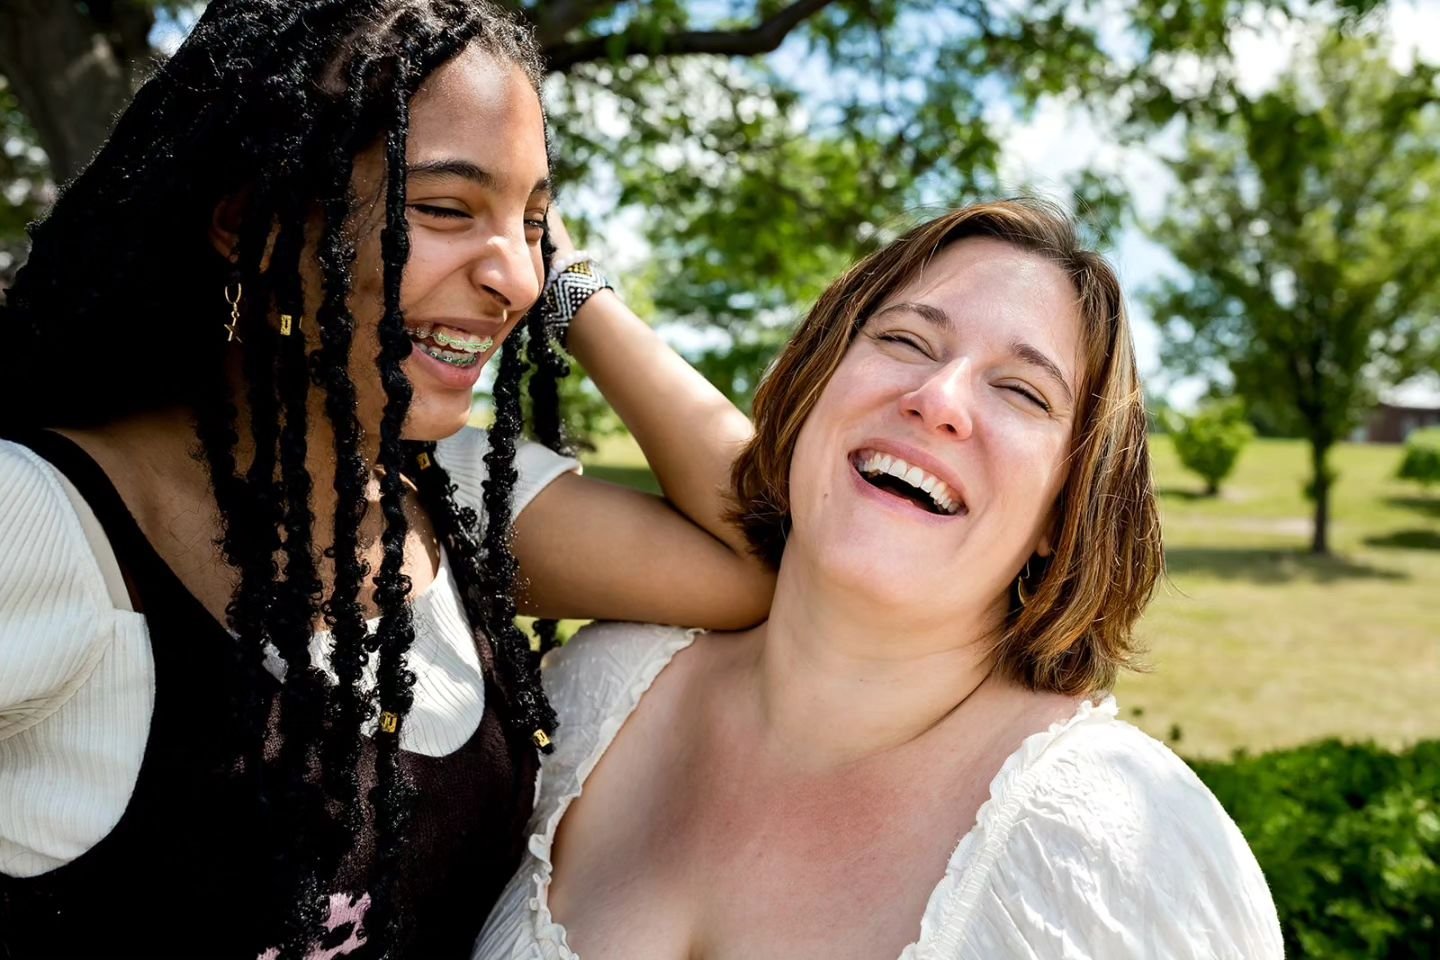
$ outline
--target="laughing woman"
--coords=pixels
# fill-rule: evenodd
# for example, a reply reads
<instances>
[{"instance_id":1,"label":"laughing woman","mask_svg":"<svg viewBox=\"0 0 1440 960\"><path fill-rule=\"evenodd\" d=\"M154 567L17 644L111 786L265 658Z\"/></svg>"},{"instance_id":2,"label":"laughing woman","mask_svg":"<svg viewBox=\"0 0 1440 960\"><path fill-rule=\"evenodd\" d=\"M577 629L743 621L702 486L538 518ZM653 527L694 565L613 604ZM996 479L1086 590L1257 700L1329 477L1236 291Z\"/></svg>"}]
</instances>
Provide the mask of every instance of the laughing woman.
<instances>
[{"instance_id":1,"label":"laughing woman","mask_svg":"<svg viewBox=\"0 0 1440 960\"><path fill-rule=\"evenodd\" d=\"M562 738L513 615L637 618L735 628L763 617L773 579L724 520L723 482L749 423L630 314L560 231L548 231L549 173L537 53L529 33L484 0L213 0L182 47L137 94L107 143L32 233L32 251L0 314L0 879L0 957L462 957L521 852L540 752ZM521 392L527 376L536 435L559 447L556 381L566 366L549 342L569 331L569 345L642 444L670 502L583 480L569 457L521 439ZM494 427L486 434L465 426L479 370L499 351Z\"/></svg>"},{"instance_id":2,"label":"laughing woman","mask_svg":"<svg viewBox=\"0 0 1440 960\"><path fill-rule=\"evenodd\" d=\"M824 293L755 396L756 434L733 474L740 516L754 548L780 571L769 620L754 629L705 637L668 627L609 625L590 628L548 660L544 680L569 736L546 762L527 856L477 943L476 960L883 960L1069 960L1273 960L1283 952L1275 909L1256 861L1227 814L1182 760L1118 717L1109 687L1134 654L1132 631L1161 569L1161 544L1146 443L1146 420L1118 283L1106 261L1079 247L1066 217L1034 202L1001 202L961 210L919 227L858 265Z\"/></svg>"}]
</instances>

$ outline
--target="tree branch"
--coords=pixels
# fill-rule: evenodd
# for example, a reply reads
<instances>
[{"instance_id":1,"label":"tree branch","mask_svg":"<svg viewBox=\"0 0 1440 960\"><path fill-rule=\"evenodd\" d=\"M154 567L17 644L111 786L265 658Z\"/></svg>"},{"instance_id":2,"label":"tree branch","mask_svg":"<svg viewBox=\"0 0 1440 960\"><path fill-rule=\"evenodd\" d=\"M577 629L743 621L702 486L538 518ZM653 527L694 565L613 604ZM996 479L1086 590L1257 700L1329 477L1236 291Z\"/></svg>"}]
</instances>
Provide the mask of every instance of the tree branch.
<instances>
[{"instance_id":1,"label":"tree branch","mask_svg":"<svg viewBox=\"0 0 1440 960\"><path fill-rule=\"evenodd\" d=\"M79 4L49 0L5 0L0 3L0 67L48 157L55 180L61 183L79 170L107 135L114 119L130 98L129 67L116 44L126 38L147 34L154 15L146 5L128 4L114 11L111 23L99 23Z\"/></svg>"},{"instance_id":2,"label":"tree branch","mask_svg":"<svg viewBox=\"0 0 1440 960\"><path fill-rule=\"evenodd\" d=\"M833 0L798 0L748 29L729 31L695 31L657 37L642 28L633 28L617 34L588 38L572 43L562 43L546 51L550 70L564 73L577 64L610 58L617 46L623 53L641 53L654 57L700 54L731 56L750 56L770 52L778 48L788 34L807 19L835 1Z\"/></svg>"},{"instance_id":3,"label":"tree branch","mask_svg":"<svg viewBox=\"0 0 1440 960\"><path fill-rule=\"evenodd\" d=\"M572 30L602 15L615 6L617 0L542 0L526 12L532 19L535 25L537 40L543 50L555 49L563 45L565 36Z\"/></svg>"}]
</instances>

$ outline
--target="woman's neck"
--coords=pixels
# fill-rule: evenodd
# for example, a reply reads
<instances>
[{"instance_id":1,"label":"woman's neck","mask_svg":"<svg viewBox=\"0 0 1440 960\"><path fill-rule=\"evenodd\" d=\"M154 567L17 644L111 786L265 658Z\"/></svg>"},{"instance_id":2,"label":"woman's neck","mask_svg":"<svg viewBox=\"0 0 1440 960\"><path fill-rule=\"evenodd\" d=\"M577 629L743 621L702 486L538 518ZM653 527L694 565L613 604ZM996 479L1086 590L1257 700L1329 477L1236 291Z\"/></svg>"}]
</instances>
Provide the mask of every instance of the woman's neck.
<instances>
[{"instance_id":1,"label":"woman's neck","mask_svg":"<svg viewBox=\"0 0 1440 960\"><path fill-rule=\"evenodd\" d=\"M755 656L748 665L764 736L786 754L807 756L818 765L845 763L925 737L991 681L995 660L988 641L1000 619L998 610L979 610L968 616L940 616L932 609L897 612L896 608L830 582L803 564L782 565L769 621L755 631Z\"/></svg>"}]
</instances>

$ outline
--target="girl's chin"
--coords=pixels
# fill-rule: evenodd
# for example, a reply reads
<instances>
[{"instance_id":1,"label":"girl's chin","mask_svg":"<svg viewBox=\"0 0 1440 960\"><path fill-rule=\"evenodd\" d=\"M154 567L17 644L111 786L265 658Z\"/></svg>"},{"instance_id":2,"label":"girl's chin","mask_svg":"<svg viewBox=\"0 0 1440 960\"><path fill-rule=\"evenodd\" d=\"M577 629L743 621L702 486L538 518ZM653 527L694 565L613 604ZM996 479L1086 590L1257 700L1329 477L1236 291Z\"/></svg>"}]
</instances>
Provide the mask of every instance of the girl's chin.
<instances>
[{"instance_id":1,"label":"girl's chin","mask_svg":"<svg viewBox=\"0 0 1440 960\"><path fill-rule=\"evenodd\" d=\"M463 402L439 402L440 398L423 397L418 389L405 422L402 435L405 440L420 442L433 442L445 439L458 433L468 425L472 408L468 394Z\"/></svg>"}]
</instances>

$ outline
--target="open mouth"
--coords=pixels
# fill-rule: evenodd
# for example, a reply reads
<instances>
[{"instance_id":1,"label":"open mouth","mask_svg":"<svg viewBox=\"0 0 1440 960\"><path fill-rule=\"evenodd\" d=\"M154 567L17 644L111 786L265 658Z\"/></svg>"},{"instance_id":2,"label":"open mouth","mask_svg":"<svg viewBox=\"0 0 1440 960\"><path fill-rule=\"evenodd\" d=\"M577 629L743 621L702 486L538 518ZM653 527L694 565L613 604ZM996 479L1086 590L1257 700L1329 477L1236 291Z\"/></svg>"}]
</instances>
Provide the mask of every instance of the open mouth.
<instances>
[{"instance_id":1,"label":"open mouth","mask_svg":"<svg viewBox=\"0 0 1440 960\"><path fill-rule=\"evenodd\" d=\"M460 368L472 367L479 363L481 358L494 344L494 338L480 336L446 325L418 324L405 330L418 349L431 357L444 363Z\"/></svg>"},{"instance_id":2,"label":"open mouth","mask_svg":"<svg viewBox=\"0 0 1440 960\"><path fill-rule=\"evenodd\" d=\"M953 516L969 512L958 495L943 481L921 468L893 455L871 450L860 450L851 456L852 465L866 483L890 494L906 500L929 513L941 516Z\"/></svg>"}]
</instances>

